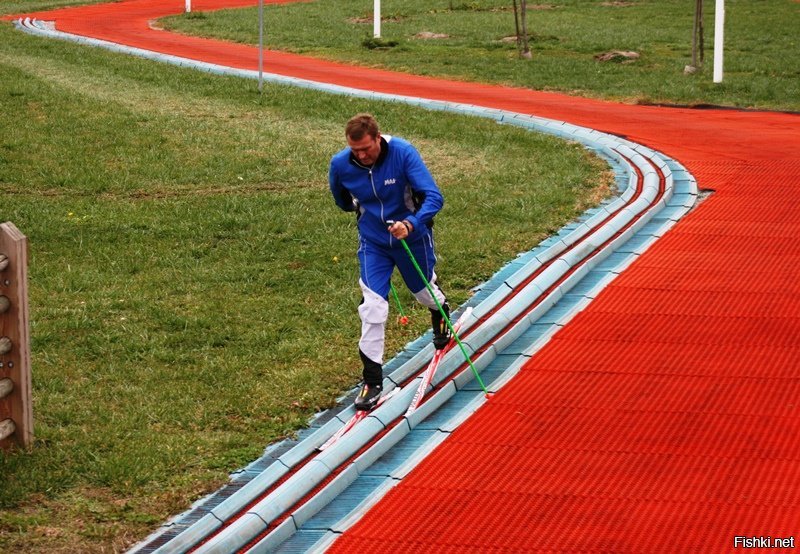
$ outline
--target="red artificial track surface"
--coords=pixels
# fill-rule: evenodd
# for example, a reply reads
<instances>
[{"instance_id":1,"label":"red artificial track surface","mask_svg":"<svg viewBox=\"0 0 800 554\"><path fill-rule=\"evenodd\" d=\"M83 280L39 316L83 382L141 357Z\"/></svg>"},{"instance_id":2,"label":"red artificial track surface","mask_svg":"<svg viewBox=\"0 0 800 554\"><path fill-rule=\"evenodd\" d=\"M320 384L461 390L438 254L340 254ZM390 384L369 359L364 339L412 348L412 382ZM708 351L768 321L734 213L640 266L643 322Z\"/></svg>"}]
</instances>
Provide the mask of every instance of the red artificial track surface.
<instances>
[{"instance_id":1,"label":"red artificial track surface","mask_svg":"<svg viewBox=\"0 0 800 554\"><path fill-rule=\"evenodd\" d=\"M474 104L563 120L628 137L681 161L697 179L699 187L716 191L643 255L521 369L520 373L334 544L331 552L517 552L546 550L636 552L726 552L734 549L734 536L792 537L800 530L800 116L794 114L633 106L506 87L448 81L350 66L270 51L265 55L267 72L377 91ZM170 34L150 28L149 21L183 11L183 1L134 0L27 15L57 23L57 30L238 68L257 69L256 48ZM192 3L196 11L255 5L255 0L200 0Z\"/></svg>"}]
</instances>

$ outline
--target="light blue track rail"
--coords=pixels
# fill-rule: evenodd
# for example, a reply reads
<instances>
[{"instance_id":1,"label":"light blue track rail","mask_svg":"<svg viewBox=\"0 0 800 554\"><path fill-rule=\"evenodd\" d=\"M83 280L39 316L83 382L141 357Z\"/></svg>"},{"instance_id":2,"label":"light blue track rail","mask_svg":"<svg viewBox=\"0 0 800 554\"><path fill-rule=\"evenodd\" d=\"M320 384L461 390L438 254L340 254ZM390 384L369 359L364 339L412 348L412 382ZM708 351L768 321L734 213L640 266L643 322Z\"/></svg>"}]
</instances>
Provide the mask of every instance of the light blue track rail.
<instances>
[{"instance_id":1,"label":"light blue track rail","mask_svg":"<svg viewBox=\"0 0 800 554\"><path fill-rule=\"evenodd\" d=\"M269 446L262 457L231 477L231 482L164 526L132 550L138 553L219 552L301 552L323 550L384 494L403 479L423 458L486 401L457 349L444 357L426 402L410 417L402 417L420 378L414 378L433 356L429 333L406 346L404 351L385 365L385 391L412 381L338 442L320 454L316 451L353 413L349 395L342 400L342 407L318 415L297 439ZM481 117L578 142L607 161L615 173L620 195L590 210L579 219L500 269L491 279L476 289L476 294L455 312L456 317L468 305L474 311L463 327L470 332L464 343L491 391L499 390L552 336L694 205L697 195L696 181L678 162L648 148L608 134L562 122L479 106L366 91L265 73L264 81L369 99L403 103L425 109ZM214 73L256 79L258 72L228 68L63 33L40 21L19 20L17 27L38 36L62 39ZM310 499L304 498L332 475L336 475ZM357 456L353 456L373 440L371 446ZM532 281L528 278L543 269Z\"/></svg>"}]
</instances>

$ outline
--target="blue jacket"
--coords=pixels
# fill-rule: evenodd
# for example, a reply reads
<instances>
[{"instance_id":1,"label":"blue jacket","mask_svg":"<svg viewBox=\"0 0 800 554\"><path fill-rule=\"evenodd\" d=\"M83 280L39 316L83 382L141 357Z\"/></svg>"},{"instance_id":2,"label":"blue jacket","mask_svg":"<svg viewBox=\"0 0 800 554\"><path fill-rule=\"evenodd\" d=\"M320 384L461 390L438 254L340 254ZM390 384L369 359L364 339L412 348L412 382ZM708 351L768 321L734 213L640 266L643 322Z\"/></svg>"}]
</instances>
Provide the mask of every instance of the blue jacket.
<instances>
[{"instance_id":1,"label":"blue jacket","mask_svg":"<svg viewBox=\"0 0 800 554\"><path fill-rule=\"evenodd\" d=\"M409 142L401 138L381 135L381 153L372 168L361 165L347 147L332 157L329 173L329 185L336 204L344 211L359 210L358 227L362 237L380 246L399 247L400 243L388 232L386 222L408 220L414 230L407 240L416 241L428 235L435 215L441 210L444 202L443 196L418 152Z\"/></svg>"}]
</instances>

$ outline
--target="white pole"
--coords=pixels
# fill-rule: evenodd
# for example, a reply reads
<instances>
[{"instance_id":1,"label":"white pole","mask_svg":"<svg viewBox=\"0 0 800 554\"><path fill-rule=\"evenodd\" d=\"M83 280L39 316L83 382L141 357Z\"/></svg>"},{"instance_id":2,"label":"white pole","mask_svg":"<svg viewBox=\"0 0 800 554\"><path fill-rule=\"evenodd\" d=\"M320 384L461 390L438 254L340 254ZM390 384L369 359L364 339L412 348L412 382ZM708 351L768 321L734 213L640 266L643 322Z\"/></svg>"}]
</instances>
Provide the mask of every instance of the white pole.
<instances>
[{"instance_id":1,"label":"white pole","mask_svg":"<svg viewBox=\"0 0 800 554\"><path fill-rule=\"evenodd\" d=\"M263 86L263 59L264 55L263 47L264 49L263 17L263 0L259 0L259 44L258 67L259 74L258 81L258 89L261 93Z\"/></svg>"},{"instance_id":2,"label":"white pole","mask_svg":"<svg viewBox=\"0 0 800 554\"><path fill-rule=\"evenodd\" d=\"M374 21L373 30L375 38L380 38L381 34L381 5L380 0L374 0Z\"/></svg>"},{"instance_id":3,"label":"white pole","mask_svg":"<svg viewBox=\"0 0 800 554\"><path fill-rule=\"evenodd\" d=\"M186 13L190 13L191 11L191 0L185 0L185 11Z\"/></svg>"},{"instance_id":4,"label":"white pole","mask_svg":"<svg viewBox=\"0 0 800 554\"><path fill-rule=\"evenodd\" d=\"M724 0L716 0L715 14L714 47L714 58L713 83L721 83L723 79L723 59L724 37L724 23L725 15Z\"/></svg>"}]
</instances>

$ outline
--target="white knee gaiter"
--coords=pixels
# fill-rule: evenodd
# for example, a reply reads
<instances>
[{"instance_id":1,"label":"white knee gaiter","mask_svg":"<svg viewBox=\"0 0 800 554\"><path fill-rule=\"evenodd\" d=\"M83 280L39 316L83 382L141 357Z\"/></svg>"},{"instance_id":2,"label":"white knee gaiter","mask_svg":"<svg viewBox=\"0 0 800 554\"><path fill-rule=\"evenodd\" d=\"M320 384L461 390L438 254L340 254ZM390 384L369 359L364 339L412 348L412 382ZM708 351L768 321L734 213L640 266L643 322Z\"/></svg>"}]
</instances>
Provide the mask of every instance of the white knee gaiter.
<instances>
[{"instance_id":1,"label":"white knee gaiter","mask_svg":"<svg viewBox=\"0 0 800 554\"><path fill-rule=\"evenodd\" d=\"M426 286L421 291L414 293L414 296L419 303L432 310L437 310L437 305ZM436 297L440 304L444 304L446 299L445 296L436 284L436 274L434 273L430 282L431 287Z\"/></svg>"},{"instance_id":2,"label":"white knee gaiter","mask_svg":"<svg viewBox=\"0 0 800 554\"><path fill-rule=\"evenodd\" d=\"M362 322L362 330L359 348L367 357L379 364L383 363L385 333L385 325L388 318L389 306L388 301L377 294L366 286L360 279L359 284L362 290L363 302L357 309Z\"/></svg>"}]
</instances>

